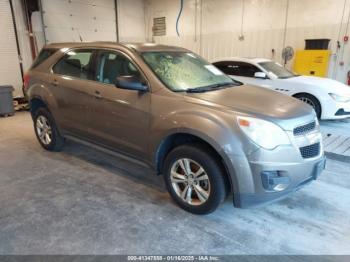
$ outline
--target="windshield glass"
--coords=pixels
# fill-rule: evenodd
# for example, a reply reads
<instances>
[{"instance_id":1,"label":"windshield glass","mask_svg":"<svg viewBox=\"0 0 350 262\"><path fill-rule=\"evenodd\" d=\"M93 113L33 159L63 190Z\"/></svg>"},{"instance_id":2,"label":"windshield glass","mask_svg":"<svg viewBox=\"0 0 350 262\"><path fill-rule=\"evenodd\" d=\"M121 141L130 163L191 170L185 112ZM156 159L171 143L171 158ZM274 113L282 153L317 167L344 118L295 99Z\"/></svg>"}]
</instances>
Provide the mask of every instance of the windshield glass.
<instances>
[{"instance_id":1,"label":"windshield glass","mask_svg":"<svg viewBox=\"0 0 350 262\"><path fill-rule=\"evenodd\" d=\"M198 56L192 53L180 52L146 52L142 54L145 61L164 84L173 91L177 92L186 91L203 90L208 91L213 90L226 85L238 85L232 79L223 73L221 71Z\"/></svg>"},{"instance_id":2,"label":"windshield glass","mask_svg":"<svg viewBox=\"0 0 350 262\"><path fill-rule=\"evenodd\" d=\"M297 76L297 75L286 69L281 65L275 62L271 62L263 62L258 64L263 67L268 73L278 78L283 79L289 78Z\"/></svg>"}]
</instances>

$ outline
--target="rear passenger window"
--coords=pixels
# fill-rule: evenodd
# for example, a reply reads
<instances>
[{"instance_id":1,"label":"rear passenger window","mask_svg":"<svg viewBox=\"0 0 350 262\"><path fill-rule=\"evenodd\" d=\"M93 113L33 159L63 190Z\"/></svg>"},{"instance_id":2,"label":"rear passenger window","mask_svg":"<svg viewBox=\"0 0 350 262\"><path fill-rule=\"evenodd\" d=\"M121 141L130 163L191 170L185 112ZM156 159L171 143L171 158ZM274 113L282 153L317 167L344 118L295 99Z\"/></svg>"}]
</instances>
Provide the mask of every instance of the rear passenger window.
<instances>
[{"instance_id":1,"label":"rear passenger window","mask_svg":"<svg viewBox=\"0 0 350 262\"><path fill-rule=\"evenodd\" d=\"M33 63L31 67L31 69L35 68L36 67L42 63L48 58L56 52L57 52L58 49L53 49L55 48L45 49L47 48L41 50L41 51Z\"/></svg>"},{"instance_id":2,"label":"rear passenger window","mask_svg":"<svg viewBox=\"0 0 350 262\"><path fill-rule=\"evenodd\" d=\"M75 50L73 51L69 51L53 68L53 72L56 74L70 76L82 79L86 79L93 80L91 69L92 57L93 50Z\"/></svg>"}]
</instances>

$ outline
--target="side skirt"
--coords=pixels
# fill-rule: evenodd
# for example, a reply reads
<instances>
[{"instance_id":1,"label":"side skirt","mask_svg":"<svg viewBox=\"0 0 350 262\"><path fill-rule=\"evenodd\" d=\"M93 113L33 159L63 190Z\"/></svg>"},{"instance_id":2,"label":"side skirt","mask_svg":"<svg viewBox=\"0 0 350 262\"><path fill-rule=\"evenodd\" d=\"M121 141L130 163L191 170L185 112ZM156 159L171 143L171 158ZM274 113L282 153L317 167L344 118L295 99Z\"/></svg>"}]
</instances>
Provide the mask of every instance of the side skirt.
<instances>
[{"instance_id":1,"label":"side skirt","mask_svg":"<svg viewBox=\"0 0 350 262\"><path fill-rule=\"evenodd\" d=\"M78 143L95 149L102 152L116 157L127 161L135 164L141 166L153 169L154 168L150 165L142 161L140 161L136 159L126 155L109 149L91 142L84 140L81 139L71 135L65 135L63 136L67 139Z\"/></svg>"}]
</instances>

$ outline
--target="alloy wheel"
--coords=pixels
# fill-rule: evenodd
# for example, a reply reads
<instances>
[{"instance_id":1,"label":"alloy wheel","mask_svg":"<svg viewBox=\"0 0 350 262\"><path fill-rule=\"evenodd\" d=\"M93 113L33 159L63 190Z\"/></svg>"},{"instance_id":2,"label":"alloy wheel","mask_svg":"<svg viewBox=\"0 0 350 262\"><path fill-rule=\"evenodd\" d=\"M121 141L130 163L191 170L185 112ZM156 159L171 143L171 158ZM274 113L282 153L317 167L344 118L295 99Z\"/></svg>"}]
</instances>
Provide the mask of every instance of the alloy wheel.
<instances>
[{"instance_id":1,"label":"alloy wheel","mask_svg":"<svg viewBox=\"0 0 350 262\"><path fill-rule=\"evenodd\" d=\"M37 134L40 140L44 145L48 145L51 143L52 139L52 129L47 118L45 116L41 115L37 117L36 124L36 128Z\"/></svg>"},{"instance_id":2,"label":"alloy wheel","mask_svg":"<svg viewBox=\"0 0 350 262\"><path fill-rule=\"evenodd\" d=\"M201 205L207 201L210 195L210 183L209 178L206 172L203 167L192 159L184 158L179 159L172 165L170 177L172 186L178 197L179 197L185 202L190 205Z\"/></svg>"},{"instance_id":3,"label":"alloy wheel","mask_svg":"<svg viewBox=\"0 0 350 262\"><path fill-rule=\"evenodd\" d=\"M311 106L315 109L316 109L316 106L312 100L306 97L301 97L298 99L305 103L310 105Z\"/></svg>"}]
</instances>

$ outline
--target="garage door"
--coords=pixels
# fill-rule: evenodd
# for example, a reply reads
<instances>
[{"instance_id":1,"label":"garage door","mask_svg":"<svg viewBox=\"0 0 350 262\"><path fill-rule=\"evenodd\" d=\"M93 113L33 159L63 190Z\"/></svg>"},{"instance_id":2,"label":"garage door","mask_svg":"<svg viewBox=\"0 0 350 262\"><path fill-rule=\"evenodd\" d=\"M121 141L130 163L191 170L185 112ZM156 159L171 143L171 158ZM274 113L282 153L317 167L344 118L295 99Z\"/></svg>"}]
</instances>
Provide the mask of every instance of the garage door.
<instances>
[{"instance_id":1,"label":"garage door","mask_svg":"<svg viewBox=\"0 0 350 262\"><path fill-rule=\"evenodd\" d=\"M116 27L115 4L114 0L63 0L59 1L55 0L41 0L43 13L43 19L46 39L47 43L60 42L98 41L116 41Z\"/></svg>"},{"instance_id":2,"label":"garage door","mask_svg":"<svg viewBox=\"0 0 350 262\"><path fill-rule=\"evenodd\" d=\"M22 88L22 80L20 68L20 64L17 49L15 33L13 23L9 1L10 0L0 0L0 30L1 34L0 41L0 85L11 85L15 88L14 97L23 97Z\"/></svg>"}]
</instances>

